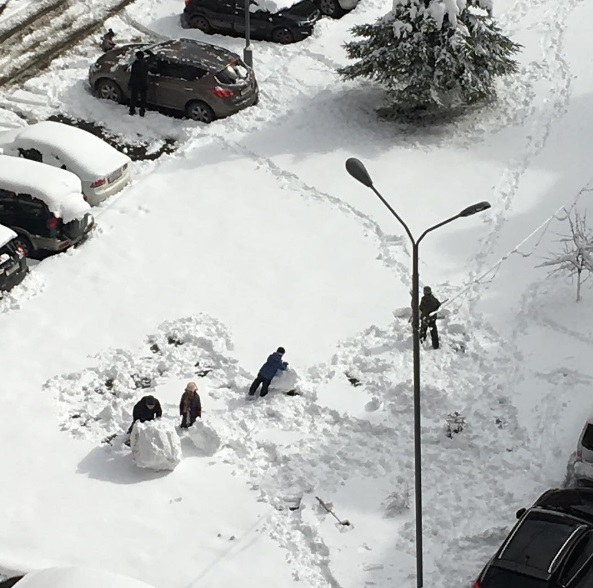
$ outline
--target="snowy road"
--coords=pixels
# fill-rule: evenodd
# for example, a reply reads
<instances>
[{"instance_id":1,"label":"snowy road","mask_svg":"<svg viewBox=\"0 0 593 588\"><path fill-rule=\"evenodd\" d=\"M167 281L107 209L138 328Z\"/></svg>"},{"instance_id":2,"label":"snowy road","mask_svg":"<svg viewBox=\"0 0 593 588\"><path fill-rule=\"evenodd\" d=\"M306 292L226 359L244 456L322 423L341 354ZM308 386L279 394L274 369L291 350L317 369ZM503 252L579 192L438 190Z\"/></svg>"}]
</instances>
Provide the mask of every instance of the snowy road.
<instances>
[{"instance_id":1,"label":"snowy road","mask_svg":"<svg viewBox=\"0 0 593 588\"><path fill-rule=\"evenodd\" d=\"M341 45L354 22L366 22L386 11L378 0L365 0L341 21L321 20L313 38L294 46L255 45L255 61L262 92L261 106L206 127L149 112L145 120L125 116L124 108L94 100L84 87L87 65L97 52L90 42L57 61L44 75L0 97L0 103L19 105L41 118L58 111L100 123L115 133L155 141L169 137L181 142L179 152L138 168L147 174L99 213L99 231L83 248L39 264L19 292L0 302L0 369L3 376L0 440L13 449L3 460L3 470L12 482L0 491L5 510L0 528L0 568L89 562L150 581L156 586L258 585L274 577L275 585L343 588L414 585L411 341L406 321L393 321L391 310L409 303L409 248L400 228L369 192L344 173L344 160L353 155L365 161L377 186L417 233L473 202L489 199L493 209L482 216L459 221L427 239L422 248L422 279L443 299L455 296L563 206L569 205L591 176L588 145L593 128L589 105L593 81L585 58L593 49L588 27L593 11L584 1L520 0L495 4L503 26L524 46L521 74L501 87L498 105L440 128L414 129L378 121L373 113L381 94L367 86L341 85L333 70L346 60ZM517 510L550 485L560 484L585 411L590 411L590 323L581 319L592 302L575 309L570 288L536 268L562 226L553 222L452 305L450 319L443 324L443 350L423 352L423 381L426 584L438 588L467 585L503 538ZM200 381L208 420L223 439L223 449L210 459L189 455L172 476L137 475L122 449L99 446L101 437L127 422L131 402L139 393L131 377L158 368L145 340L164 321L174 321L187 336L200 332L204 347L181 346L167 351L168 374L155 377L155 389L172 416L184 381L194 376L195 353L217 368ZM279 344L287 346L289 360L301 376L302 397L273 396L264 403L243 404L242 392L267 352ZM129 10L130 16L158 34L206 39L240 51L243 41L178 29L178 1L143 0ZM354 524L351 529L340 528L317 507L315 495L321 495ZM445 417L456 409L466 417L466 431L450 440L445 436ZM114 372L123 378L118 398L92 395ZM303 494L302 511L281 510L283 495ZM107 23L122 37L140 34L116 17ZM84 528L88 546L80 547L80 528ZM262 576L240 574L247 565Z\"/></svg>"}]
</instances>

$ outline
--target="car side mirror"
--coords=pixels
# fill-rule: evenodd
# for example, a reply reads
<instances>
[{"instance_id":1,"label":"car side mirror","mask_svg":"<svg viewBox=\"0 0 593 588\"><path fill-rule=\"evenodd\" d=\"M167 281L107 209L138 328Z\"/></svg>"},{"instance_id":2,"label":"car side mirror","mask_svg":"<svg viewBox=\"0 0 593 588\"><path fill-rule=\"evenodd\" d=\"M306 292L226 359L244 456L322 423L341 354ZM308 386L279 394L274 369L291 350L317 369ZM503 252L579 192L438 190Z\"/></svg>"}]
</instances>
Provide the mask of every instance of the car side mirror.
<instances>
[{"instance_id":1,"label":"car side mirror","mask_svg":"<svg viewBox=\"0 0 593 588\"><path fill-rule=\"evenodd\" d=\"M526 508L522 508L516 511L516 518L519 519L524 515L527 510Z\"/></svg>"}]
</instances>

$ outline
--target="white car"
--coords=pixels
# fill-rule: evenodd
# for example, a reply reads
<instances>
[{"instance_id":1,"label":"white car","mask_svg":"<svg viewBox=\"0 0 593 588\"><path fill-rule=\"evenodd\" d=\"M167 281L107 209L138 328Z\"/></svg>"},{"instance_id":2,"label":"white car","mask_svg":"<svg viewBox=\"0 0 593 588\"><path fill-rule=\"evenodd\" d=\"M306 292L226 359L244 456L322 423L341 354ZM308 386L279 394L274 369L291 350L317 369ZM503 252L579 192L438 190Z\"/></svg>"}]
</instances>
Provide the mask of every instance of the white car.
<instances>
[{"instance_id":1,"label":"white car","mask_svg":"<svg viewBox=\"0 0 593 588\"><path fill-rule=\"evenodd\" d=\"M0 153L12 156L22 157L70 171L80 178L84 197L90 205L95 206L111 195L123 189L131 180L131 159L91 133L75 127L52 121L43 121L20 129L12 130L0 135Z\"/></svg>"},{"instance_id":2,"label":"white car","mask_svg":"<svg viewBox=\"0 0 593 588\"><path fill-rule=\"evenodd\" d=\"M154 588L148 584L124 576L90 568L76 567L55 567L27 574L13 584L17 588ZM11 581L6 581L6 585L12 585ZM1 588L3 583L0 583Z\"/></svg>"},{"instance_id":3,"label":"white car","mask_svg":"<svg viewBox=\"0 0 593 588\"><path fill-rule=\"evenodd\" d=\"M575 477L578 485L591 487L593 484L593 418L589 418L585 424L582 430L577 444L576 457L574 468Z\"/></svg>"}]
</instances>

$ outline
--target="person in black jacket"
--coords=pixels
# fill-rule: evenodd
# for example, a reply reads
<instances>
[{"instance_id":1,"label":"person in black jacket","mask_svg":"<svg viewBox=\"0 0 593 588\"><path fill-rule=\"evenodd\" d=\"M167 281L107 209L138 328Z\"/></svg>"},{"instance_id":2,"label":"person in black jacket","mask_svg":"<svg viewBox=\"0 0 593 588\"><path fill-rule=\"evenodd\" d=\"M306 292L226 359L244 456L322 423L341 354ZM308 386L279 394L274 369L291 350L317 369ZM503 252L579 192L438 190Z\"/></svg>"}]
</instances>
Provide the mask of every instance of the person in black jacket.
<instances>
[{"instance_id":1,"label":"person in black jacket","mask_svg":"<svg viewBox=\"0 0 593 588\"><path fill-rule=\"evenodd\" d=\"M136 52L136 58L131 67L129 82L130 96L130 106L129 111L130 115L134 115L136 106L139 105L139 115L144 117L146 105L148 81L148 69L149 65L142 51Z\"/></svg>"},{"instance_id":2,"label":"person in black jacket","mask_svg":"<svg viewBox=\"0 0 593 588\"><path fill-rule=\"evenodd\" d=\"M263 397L267 395L271 381L279 370L286 370L289 364L282 359L285 352L284 347L278 347L277 351L269 355L268 359L260 369L258 375L250 387L249 392L249 396L253 396L261 384L262 386L260 397Z\"/></svg>"},{"instance_id":3,"label":"person in black jacket","mask_svg":"<svg viewBox=\"0 0 593 588\"><path fill-rule=\"evenodd\" d=\"M201 412L202 410L200 397L197 391L197 386L195 382L189 382L186 387L181 399L179 408L182 419L180 427L185 428L189 428L196 420L199 416L201 419Z\"/></svg>"},{"instance_id":4,"label":"person in black jacket","mask_svg":"<svg viewBox=\"0 0 593 588\"><path fill-rule=\"evenodd\" d=\"M136 421L144 422L153 420L162 416L162 409L158 400L153 396L149 395L142 398L133 408L133 421L128 430L128 434L130 434Z\"/></svg>"},{"instance_id":5,"label":"person in black jacket","mask_svg":"<svg viewBox=\"0 0 593 588\"><path fill-rule=\"evenodd\" d=\"M430 286L425 286L423 290L424 293L419 305L420 315L420 341L422 342L426 341L427 331L430 327L431 340L433 349L439 349L439 340L436 322L437 317L435 312L440 307L440 303L432 293Z\"/></svg>"}]
</instances>

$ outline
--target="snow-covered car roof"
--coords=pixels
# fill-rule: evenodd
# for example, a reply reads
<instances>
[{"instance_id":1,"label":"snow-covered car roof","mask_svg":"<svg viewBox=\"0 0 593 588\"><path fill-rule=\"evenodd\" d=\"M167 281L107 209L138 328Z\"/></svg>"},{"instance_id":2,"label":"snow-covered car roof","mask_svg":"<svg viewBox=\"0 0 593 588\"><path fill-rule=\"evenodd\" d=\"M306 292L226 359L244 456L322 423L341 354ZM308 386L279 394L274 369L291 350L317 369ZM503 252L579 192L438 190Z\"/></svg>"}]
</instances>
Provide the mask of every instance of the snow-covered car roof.
<instances>
[{"instance_id":1,"label":"snow-covered car roof","mask_svg":"<svg viewBox=\"0 0 593 588\"><path fill-rule=\"evenodd\" d=\"M30 160L0 154L0 187L13 192L29 194L45 203L50 211L57 217L66 222L82 217L90 210L90 206L83 200L81 181L77 176L70 172Z\"/></svg>"},{"instance_id":2,"label":"snow-covered car roof","mask_svg":"<svg viewBox=\"0 0 593 588\"><path fill-rule=\"evenodd\" d=\"M7 244L10 241L18 235L11 229L0 224L0 248Z\"/></svg>"},{"instance_id":3,"label":"snow-covered car roof","mask_svg":"<svg viewBox=\"0 0 593 588\"><path fill-rule=\"evenodd\" d=\"M120 152L98 137L82 129L54 121L43 121L23 128L15 134L13 141L14 146L26 149L42 148L46 151L51 151L58 155L70 170L75 172L85 180L91 180L106 177L130 161L128 156ZM4 141L0 138L0 144Z\"/></svg>"},{"instance_id":4,"label":"snow-covered car roof","mask_svg":"<svg viewBox=\"0 0 593 588\"><path fill-rule=\"evenodd\" d=\"M155 588L147 584L135 579L90 568L74 567L56 567L30 573L17 583L18 588Z\"/></svg>"}]
</instances>

